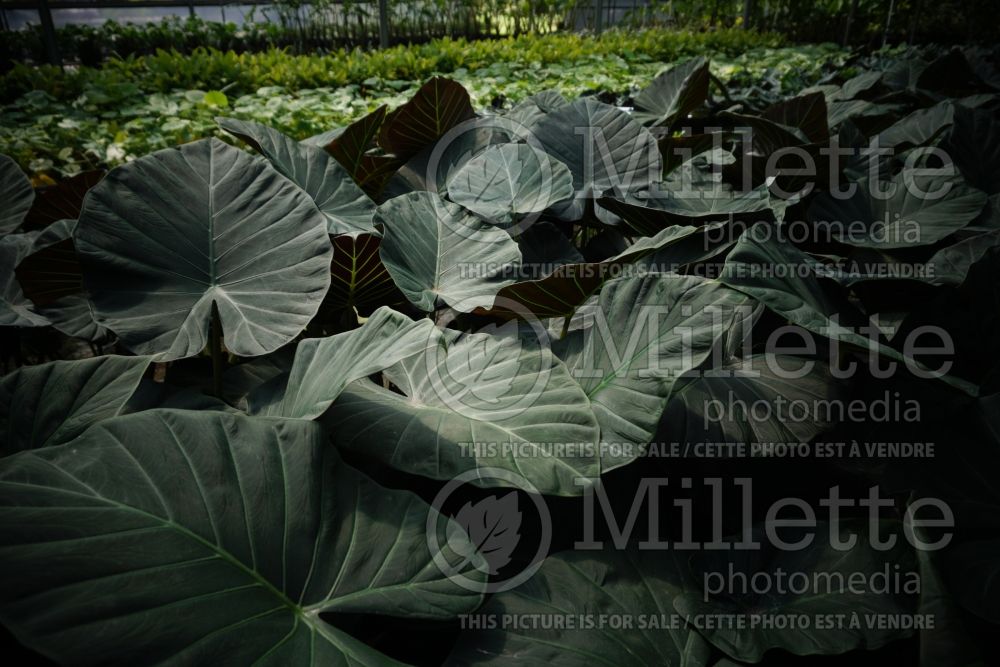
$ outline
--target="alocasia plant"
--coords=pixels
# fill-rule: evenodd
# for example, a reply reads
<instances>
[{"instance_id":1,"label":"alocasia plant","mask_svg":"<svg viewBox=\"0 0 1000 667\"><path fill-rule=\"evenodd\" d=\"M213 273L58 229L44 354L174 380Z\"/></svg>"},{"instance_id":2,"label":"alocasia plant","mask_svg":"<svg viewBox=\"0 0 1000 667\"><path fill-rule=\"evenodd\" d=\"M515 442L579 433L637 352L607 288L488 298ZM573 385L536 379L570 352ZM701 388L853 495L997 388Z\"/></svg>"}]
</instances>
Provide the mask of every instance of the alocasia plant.
<instances>
[{"instance_id":1,"label":"alocasia plant","mask_svg":"<svg viewBox=\"0 0 1000 667\"><path fill-rule=\"evenodd\" d=\"M475 113L470 95L456 81L433 77L410 101L301 142L257 122L218 119L248 150L209 138L141 156L107 174L87 173L36 192L11 159L0 158L0 259L5 375L0 382L0 620L20 643L62 664L489 664L720 665L843 653L852 665L863 648L887 665L902 651L976 653L982 624L996 624L997 487L992 474L1000 446L996 421L999 252L996 71L970 52L955 92L941 75L967 57L956 51L935 62L858 57L857 70L792 97L715 95L705 57L675 65L634 96L634 109L542 91L496 116ZM746 540L776 526L774 517L742 495L739 510L714 506L672 524L661 516L669 507L692 509L684 494L696 474L739 480L750 468L770 477L766 494L801 493L809 511L825 506L815 489L885 485L900 502L873 521L878 536L903 536L884 552L865 542L841 551L819 541L798 550L655 550L662 542L576 530L587 516L625 512L627 528L716 539L738 523ZM840 576L878 574L891 565L919 570L929 579L925 594L755 592L708 594L704 576L730 568L736 578L788 568ZM947 629L881 624L800 630L699 624L701 617L904 615L928 608L948 613ZM969 517L939 554L915 553L913 507L937 493ZM702 458L700 446L823 446L852 443L861 455L802 460ZM896 153L855 157L806 177L771 159L784 151L815 157L834 139L855 148L877 136ZM829 407L893 394L918 403L923 419L853 420ZM939 443L932 475L913 458L887 463L864 448L890 439ZM954 326L953 367L936 374L918 335L942 320ZM644 626L566 626L470 623L482 617L640 618ZM819 524L844 539L864 533L863 514ZM955 169L913 155L925 148L952 152ZM887 197L864 179L870 170L898 189ZM809 406L792 419L771 411L783 402ZM769 343L784 336L809 343L776 353ZM914 195L912 185L948 190L933 201ZM826 225L859 222L860 228L821 236ZM904 368L903 380L879 373L884 362ZM845 198L830 186L838 178L855 187ZM665 471L681 479L651 487ZM654 503L639 515L636 497Z\"/></svg>"}]
</instances>

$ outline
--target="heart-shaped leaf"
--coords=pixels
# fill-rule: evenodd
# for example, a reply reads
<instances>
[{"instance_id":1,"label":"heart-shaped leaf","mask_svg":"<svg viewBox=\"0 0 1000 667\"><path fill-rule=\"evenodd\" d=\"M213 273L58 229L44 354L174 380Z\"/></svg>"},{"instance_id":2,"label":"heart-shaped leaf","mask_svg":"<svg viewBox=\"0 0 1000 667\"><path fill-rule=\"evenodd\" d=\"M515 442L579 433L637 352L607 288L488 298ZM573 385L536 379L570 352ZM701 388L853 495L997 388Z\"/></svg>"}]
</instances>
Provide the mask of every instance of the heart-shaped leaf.
<instances>
[{"instance_id":1,"label":"heart-shaped leaf","mask_svg":"<svg viewBox=\"0 0 1000 667\"><path fill-rule=\"evenodd\" d=\"M497 291L514 280L502 278L503 271L516 267L521 262L521 253L516 244L506 232L468 213L460 205L445 201L435 193L419 191L391 199L377 208L376 221L385 226L385 235L380 248L381 259L398 287L415 306L427 312L438 308L439 300L467 312L479 307L491 307Z\"/></svg>"},{"instance_id":2,"label":"heart-shaped leaf","mask_svg":"<svg viewBox=\"0 0 1000 667\"><path fill-rule=\"evenodd\" d=\"M384 307L377 310L360 328L325 338L310 338L303 341L296 347L294 360L289 374L281 374L252 391L248 397L250 411L256 414L304 419L314 419L320 416L340 394L348 383L380 371L435 344L437 340L433 323L425 319L414 321L390 308Z\"/></svg>"},{"instance_id":3,"label":"heart-shaped leaf","mask_svg":"<svg viewBox=\"0 0 1000 667\"><path fill-rule=\"evenodd\" d=\"M90 426L117 415L133 393L150 362L150 357L103 356L79 361L57 361L37 366L23 367L0 379L0 430L7 435L1 451L4 456L17 451L62 444L78 436Z\"/></svg>"},{"instance_id":4,"label":"heart-shaped leaf","mask_svg":"<svg viewBox=\"0 0 1000 667\"><path fill-rule=\"evenodd\" d=\"M580 495L584 490L578 478L595 478L599 473L597 443L598 427L587 398L562 363L546 347L514 336L496 336L484 333L461 335L453 331L432 329L432 344L383 371L383 376L398 387L400 394L363 379L347 387L325 417L339 446L403 471L436 479L448 479L476 468L502 468L522 476L542 493L557 495Z\"/></svg>"},{"instance_id":5,"label":"heart-shaped leaf","mask_svg":"<svg viewBox=\"0 0 1000 667\"><path fill-rule=\"evenodd\" d=\"M582 217L589 200L616 189L623 192L646 189L660 177L661 169L659 153L655 140L651 133L625 112L588 97L580 99L547 113L531 129L547 153L567 166L572 174L575 199L558 207L560 218L568 220L577 220Z\"/></svg>"},{"instance_id":6,"label":"heart-shaped leaf","mask_svg":"<svg viewBox=\"0 0 1000 667\"><path fill-rule=\"evenodd\" d=\"M123 664L166 662L200 664L225 655L227 661L309 665L389 663L386 657L321 618L320 612L349 612L443 619L475 609L483 594L452 583L434 564L468 563L463 580L484 581L471 560L451 550L446 522L414 493L385 489L341 462L316 423L251 418L222 412L155 410L105 421L68 445L23 452L0 462L0 533L3 537L0 609L5 624L21 642L62 663ZM427 526L435 527L442 550L432 554L428 547Z\"/></svg>"},{"instance_id":7,"label":"heart-shaped leaf","mask_svg":"<svg viewBox=\"0 0 1000 667\"><path fill-rule=\"evenodd\" d=\"M330 282L329 265L332 252L326 230L326 220L306 194L266 163L213 138L157 152L112 171L88 196L75 233L76 246L99 321L117 334L130 350L168 360L192 356L205 348L213 302L218 307L226 349L240 356L255 356L275 350L298 335L316 312Z\"/></svg>"},{"instance_id":8,"label":"heart-shaped leaf","mask_svg":"<svg viewBox=\"0 0 1000 667\"><path fill-rule=\"evenodd\" d=\"M502 144L488 147L451 175L447 185L448 195L451 200L493 222L508 222L517 214L540 212L559 202L573 196L572 178L566 166L550 157L540 149L524 144Z\"/></svg>"},{"instance_id":9,"label":"heart-shaped leaf","mask_svg":"<svg viewBox=\"0 0 1000 667\"><path fill-rule=\"evenodd\" d=\"M829 226L837 240L854 246L885 249L913 247L933 244L972 222L986 206L987 198L984 193L967 185L960 176L940 176L919 172L901 172L887 184L888 193L873 194L867 182L859 183L850 197L835 193L820 193L809 206L809 217L815 224Z\"/></svg>"},{"instance_id":10,"label":"heart-shaped leaf","mask_svg":"<svg viewBox=\"0 0 1000 667\"><path fill-rule=\"evenodd\" d=\"M697 585L691 581L682 552L606 548L601 551L565 551L547 558L531 579L514 590L500 592L489 599L477 615L494 623L495 627L471 628L462 632L451 659L456 664L521 665L527 664L572 667L582 664L646 667L650 665L683 665L691 667L708 665L712 647L673 609L673 602L682 592ZM565 621L566 627L540 623L501 624L501 618L553 618Z\"/></svg>"},{"instance_id":11,"label":"heart-shaped leaf","mask_svg":"<svg viewBox=\"0 0 1000 667\"><path fill-rule=\"evenodd\" d=\"M642 454L642 448L649 442L678 378L704 361L720 338L751 302L746 296L717 282L691 276L654 274L613 280L603 285L595 308L580 311L575 317L584 319L584 327L569 333L559 353L590 400L601 429L601 442L621 443L620 453L602 457L602 471L626 464Z\"/></svg>"},{"instance_id":12,"label":"heart-shaped leaf","mask_svg":"<svg viewBox=\"0 0 1000 667\"><path fill-rule=\"evenodd\" d=\"M705 102L708 95L710 77L708 61L702 56L675 65L655 78L649 86L636 95L634 117L644 124L671 126Z\"/></svg>"},{"instance_id":13,"label":"heart-shaped leaf","mask_svg":"<svg viewBox=\"0 0 1000 667\"><path fill-rule=\"evenodd\" d=\"M216 122L225 130L249 144L266 157L276 169L306 192L327 219L330 235L366 233L375 232L371 222L376 205L353 180L346 170L324 150L297 142L274 129L258 123L220 117Z\"/></svg>"}]
</instances>

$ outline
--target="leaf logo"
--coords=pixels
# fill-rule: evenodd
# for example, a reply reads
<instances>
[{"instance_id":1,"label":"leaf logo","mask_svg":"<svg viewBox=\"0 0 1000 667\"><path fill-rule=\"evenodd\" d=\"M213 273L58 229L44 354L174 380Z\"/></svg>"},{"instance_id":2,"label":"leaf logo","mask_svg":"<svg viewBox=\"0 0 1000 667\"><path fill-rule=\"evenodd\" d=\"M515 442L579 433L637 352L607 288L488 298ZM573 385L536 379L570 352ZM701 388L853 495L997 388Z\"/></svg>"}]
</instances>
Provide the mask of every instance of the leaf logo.
<instances>
[{"instance_id":1,"label":"leaf logo","mask_svg":"<svg viewBox=\"0 0 1000 667\"><path fill-rule=\"evenodd\" d=\"M511 561L511 556L520 539L519 531L522 520L522 513L518 507L517 492L511 492L502 497L490 496L475 503L469 502L462 507L454 518L457 523L464 529L476 551L482 556L475 567L480 570L496 576L500 569Z\"/></svg>"}]
</instances>

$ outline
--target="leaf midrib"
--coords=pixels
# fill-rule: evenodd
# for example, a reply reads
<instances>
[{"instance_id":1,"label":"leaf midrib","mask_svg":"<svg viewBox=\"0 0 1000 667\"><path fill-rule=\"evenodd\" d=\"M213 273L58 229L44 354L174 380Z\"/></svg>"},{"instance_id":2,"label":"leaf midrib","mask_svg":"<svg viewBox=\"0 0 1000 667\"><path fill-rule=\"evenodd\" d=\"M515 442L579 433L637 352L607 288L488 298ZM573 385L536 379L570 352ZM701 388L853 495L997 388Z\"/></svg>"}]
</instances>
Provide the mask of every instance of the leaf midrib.
<instances>
[{"instance_id":1,"label":"leaf midrib","mask_svg":"<svg viewBox=\"0 0 1000 667\"><path fill-rule=\"evenodd\" d=\"M310 614L308 608L302 607L295 603L261 574L252 568L248 567L237 558L221 547L209 541L177 522L120 502L106 496L54 463L39 456L33 450L30 455L68 478L90 490L91 495L72 490L49 487L50 491L74 495L98 500L124 512L131 513L158 523L163 527L174 530L211 551L224 561L244 573L265 590L273 595L296 616L300 618L313 632L320 632L319 624L314 619L315 614ZM5 481L2 483L23 486L37 487L39 485Z\"/></svg>"}]
</instances>

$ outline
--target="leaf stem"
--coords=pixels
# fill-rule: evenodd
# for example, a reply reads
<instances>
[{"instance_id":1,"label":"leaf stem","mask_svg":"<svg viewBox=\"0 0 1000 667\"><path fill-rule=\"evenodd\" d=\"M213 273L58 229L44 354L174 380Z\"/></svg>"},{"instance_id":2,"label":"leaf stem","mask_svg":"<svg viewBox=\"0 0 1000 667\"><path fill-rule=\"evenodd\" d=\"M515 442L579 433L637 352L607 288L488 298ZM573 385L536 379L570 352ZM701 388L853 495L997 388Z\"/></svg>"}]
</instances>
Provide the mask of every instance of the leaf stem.
<instances>
[{"instance_id":1,"label":"leaf stem","mask_svg":"<svg viewBox=\"0 0 1000 667\"><path fill-rule=\"evenodd\" d=\"M217 303L213 301L211 315L211 322L209 338L210 353L212 360L212 393L217 398L222 398L222 376L224 363L222 349L222 328Z\"/></svg>"},{"instance_id":2,"label":"leaf stem","mask_svg":"<svg viewBox=\"0 0 1000 667\"><path fill-rule=\"evenodd\" d=\"M560 334L559 339L561 340L565 338L568 332L571 321L574 313L572 312L565 316L562 328Z\"/></svg>"}]
</instances>

